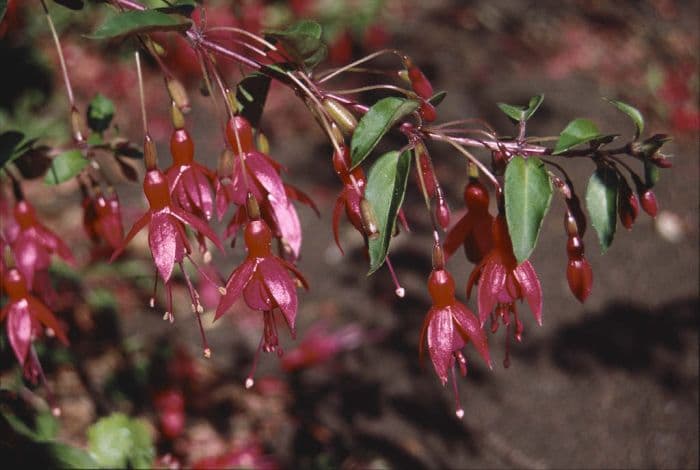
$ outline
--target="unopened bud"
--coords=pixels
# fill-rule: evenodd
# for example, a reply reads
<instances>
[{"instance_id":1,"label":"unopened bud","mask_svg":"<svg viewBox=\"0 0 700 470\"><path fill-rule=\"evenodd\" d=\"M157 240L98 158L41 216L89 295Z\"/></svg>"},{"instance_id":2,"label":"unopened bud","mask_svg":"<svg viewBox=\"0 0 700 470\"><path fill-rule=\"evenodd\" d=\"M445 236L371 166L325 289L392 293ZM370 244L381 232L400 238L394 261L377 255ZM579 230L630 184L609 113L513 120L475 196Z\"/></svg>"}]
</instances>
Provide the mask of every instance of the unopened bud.
<instances>
[{"instance_id":1,"label":"unopened bud","mask_svg":"<svg viewBox=\"0 0 700 470\"><path fill-rule=\"evenodd\" d=\"M71 112L71 122L73 138L76 143L81 143L85 142L87 134L87 127L84 119L76 107L72 107Z\"/></svg>"},{"instance_id":2,"label":"unopened bud","mask_svg":"<svg viewBox=\"0 0 700 470\"><path fill-rule=\"evenodd\" d=\"M654 192L650 189L646 189L640 196L641 205L643 210L652 217L656 217L658 211L658 207L656 199Z\"/></svg>"},{"instance_id":3,"label":"unopened bud","mask_svg":"<svg viewBox=\"0 0 700 470\"><path fill-rule=\"evenodd\" d=\"M146 134L144 140L144 164L147 170L152 170L157 168L157 153L156 146L150 135L151 134Z\"/></svg>"},{"instance_id":4,"label":"unopened bud","mask_svg":"<svg viewBox=\"0 0 700 470\"><path fill-rule=\"evenodd\" d=\"M333 120L343 131L347 135L351 135L357 126L357 120L353 114L339 102L329 98L325 98L322 103L325 110Z\"/></svg>"},{"instance_id":5,"label":"unopened bud","mask_svg":"<svg viewBox=\"0 0 700 470\"><path fill-rule=\"evenodd\" d=\"M177 105L175 101L172 101L171 110L171 118L174 129L183 129L185 126L185 121L184 116L181 110Z\"/></svg>"},{"instance_id":6,"label":"unopened bud","mask_svg":"<svg viewBox=\"0 0 700 470\"><path fill-rule=\"evenodd\" d=\"M171 76L166 78L166 85L171 98L171 99L182 113L187 114L191 109L189 98L186 90L182 82Z\"/></svg>"},{"instance_id":7,"label":"unopened bud","mask_svg":"<svg viewBox=\"0 0 700 470\"><path fill-rule=\"evenodd\" d=\"M365 232L369 239L376 239L379 235L379 231L375 213L370 203L363 197L360 202L360 208L362 221Z\"/></svg>"},{"instance_id":8,"label":"unopened bud","mask_svg":"<svg viewBox=\"0 0 700 470\"><path fill-rule=\"evenodd\" d=\"M246 207L249 220L260 220L260 210L259 205L255 197L252 192L248 192L246 199Z\"/></svg>"},{"instance_id":9,"label":"unopened bud","mask_svg":"<svg viewBox=\"0 0 700 470\"><path fill-rule=\"evenodd\" d=\"M448 206L446 202L443 197L439 197L437 201L436 214L436 218L439 225L446 231L450 223L450 211Z\"/></svg>"},{"instance_id":10,"label":"unopened bud","mask_svg":"<svg viewBox=\"0 0 700 470\"><path fill-rule=\"evenodd\" d=\"M429 123L435 121L437 118L437 113L435 108L432 104L427 101L423 101L420 106L418 111L420 116L424 121Z\"/></svg>"}]
</instances>

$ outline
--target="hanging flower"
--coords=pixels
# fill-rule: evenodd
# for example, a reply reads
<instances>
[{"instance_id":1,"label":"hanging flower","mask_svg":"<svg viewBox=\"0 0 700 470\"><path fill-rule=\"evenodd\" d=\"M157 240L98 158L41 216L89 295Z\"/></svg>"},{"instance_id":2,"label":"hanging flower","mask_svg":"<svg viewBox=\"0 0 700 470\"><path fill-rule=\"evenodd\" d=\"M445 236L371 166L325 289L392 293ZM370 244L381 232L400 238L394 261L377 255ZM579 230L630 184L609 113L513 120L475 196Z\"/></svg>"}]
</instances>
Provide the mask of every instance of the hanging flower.
<instances>
[{"instance_id":1,"label":"hanging flower","mask_svg":"<svg viewBox=\"0 0 700 470\"><path fill-rule=\"evenodd\" d=\"M464 191L464 199L467 209L467 213L448 231L444 245L445 254L448 258L457 250L459 246L463 244L467 259L473 263L479 263L492 247L492 238L491 234L494 217L489 212L489 195L487 189L475 178L471 178Z\"/></svg>"}]
</instances>

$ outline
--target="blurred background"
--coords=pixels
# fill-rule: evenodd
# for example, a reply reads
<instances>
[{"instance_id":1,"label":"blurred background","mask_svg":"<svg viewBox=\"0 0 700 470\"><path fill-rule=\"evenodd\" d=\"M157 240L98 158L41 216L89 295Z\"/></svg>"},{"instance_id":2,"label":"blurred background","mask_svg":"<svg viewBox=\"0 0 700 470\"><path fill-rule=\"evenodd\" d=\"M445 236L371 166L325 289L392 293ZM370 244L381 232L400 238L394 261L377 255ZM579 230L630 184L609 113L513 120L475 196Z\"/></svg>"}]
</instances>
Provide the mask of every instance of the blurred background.
<instances>
[{"instance_id":1,"label":"blurred background","mask_svg":"<svg viewBox=\"0 0 700 470\"><path fill-rule=\"evenodd\" d=\"M310 115L291 92L273 85L261 126L270 141L271 155L287 167L286 180L306 191L320 208L320 218L307 208L298 206L304 237L300 267L312 288L301 294L296 342L280 331L285 356L262 355L252 390L243 388L263 326L260 317L242 306L212 325L211 309L204 316L213 352L212 360L201 359L198 330L188 308L176 309L174 326L162 321L163 304L149 310L153 273L145 237L138 237L126 257L112 265L96 261L81 228L80 192L72 182L48 189L39 179L24 186L48 225L64 236L80 260L77 271L57 263L52 270L60 299L56 310L70 326L71 349L45 340L39 353L62 412L56 431L57 440L84 448L88 426L116 410L145 419L161 464L216 466L335 468L522 468L641 467L698 468L698 311L699 13L698 1L455 1L299 0L287 2L207 2L207 25L234 24L254 31L306 17L321 21L331 50L324 67L334 67L386 46L407 52L439 89L449 92L439 108L440 121L472 117L485 119L503 136L514 130L495 103L525 104L531 96L544 92L545 102L527 127L530 135L557 135L569 121L580 116L594 120L604 132L632 135L630 120L600 97L623 100L639 108L647 119L647 134L668 133L675 139L667 146L673 162L655 188L660 210L655 220L642 213L631 232L619 226L613 246L602 256L593 229L585 233L586 254L594 269L594 291L583 305L568 292L562 202L555 198L532 260L544 290L544 326L538 327L525 307L523 342L511 345L511 367L503 368L503 330L488 338L496 367L490 372L469 350L470 371L458 384L466 417L456 420L451 390L441 387L429 361L418 361L418 339L424 316L430 306L425 283L430 270L429 220L412 178L404 209L414 232L400 234L392 243L391 256L407 295L399 300L385 269L368 278L361 239L346 221L341 226L342 257L331 237L331 211L340 188L329 161L332 151ZM0 91L0 129L33 127L48 144L66 143L68 109L54 49L38 4L16 2L0 30L0 62L5 64ZM63 44L77 100L82 108L98 91L115 102L118 131L135 142L142 141L131 43L102 44L83 38L105 14L106 7L92 4L79 13L50 4ZM190 86L193 111L187 119L199 159L213 166L222 148L218 110L199 91L198 67L173 38L163 37L168 67ZM168 164L168 97L154 64L148 64L146 85L151 132L159 143L161 164ZM459 213L466 176L462 159L447 146L436 144L429 147L454 215ZM1 388L27 394L4 332L0 344ZM145 207L139 185L122 178L118 188L127 229ZM568 168L580 197L593 168L590 161L571 161ZM212 263L224 280L243 255L239 244ZM464 286L473 266L459 252L449 262L458 286ZM176 305L188 305L183 283L176 291ZM232 85L240 75L236 65L226 68ZM202 284L202 292L216 305L215 291ZM139 160L127 163L142 175Z\"/></svg>"}]
</instances>

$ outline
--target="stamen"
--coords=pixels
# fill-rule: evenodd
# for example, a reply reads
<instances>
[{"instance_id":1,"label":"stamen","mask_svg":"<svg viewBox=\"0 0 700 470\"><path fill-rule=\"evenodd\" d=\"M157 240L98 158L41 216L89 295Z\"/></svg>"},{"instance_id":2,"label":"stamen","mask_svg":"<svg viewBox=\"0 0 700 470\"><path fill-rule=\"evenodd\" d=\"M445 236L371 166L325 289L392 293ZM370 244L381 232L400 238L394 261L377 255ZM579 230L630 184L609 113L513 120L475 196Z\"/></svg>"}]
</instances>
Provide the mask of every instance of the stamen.
<instances>
[{"instance_id":1,"label":"stamen","mask_svg":"<svg viewBox=\"0 0 700 470\"><path fill-rule=\"evenodd\" d=\"M461 374L464 378L467 374L467 362L466 358L463 354L462 351L456 351L455 354L460 369Z\"/></svg>"},{"instance_id":2,"label":"stamen","mask_svg":"<svg viewBox=\"0 0 700 470\"><path fill-rule=\"evenodd\" d=\"M464 409L462 408L459 396L457 381L457 379L454 366L450 368L453 388L454 397L455 399L456 409L455 413L458 418L461 419L464 417Z\"/></svg>"},{"instance_id":3,"label":"stamen","mask_svg":"<svg viewBox=\"0 0 700 470\"><path fill-rule=\"evenodd\" d=\"M211 358L211 350L208 344L201 319L201 315L204 310L199 300L199 295L194 288L188 275L184 268L183 263L179 262L180 267L185 279L186 283L193 305L193 310L196 316L202 341L204 358Z\"/></svg>"},{"instance_id":4,"label":"stamen","mask_svg":"<svg viewBox=\"0 0 700 470\"><path fill-rule=\"evenodd\" d=\"M391 277L393 282L395 286L395 293L399 298L403 298L405 295L405 290L400 284L397 277L392 264L388 256L387 255L386 262L387 266L390 272Z\"/></svg>"},{"instance_id":5,"label":"stamen","mask_svg":"<svg viewBox=\"0 0 700 470\"><path fill-rule=\"evenodd\" d=\"M249 374L244 383L246 389L252 388L254 384L254 380L253 377L255 374L261 350L263 346L264 340L264 333L261 337L260 341L255 353L251 370Z\"/></svg>"},{"instance_id":6,"label":"stamen","mask_svg":"<svg viewBox=\"0 0 700 470\"><path fill-rule=\"evenodd\" d=\"M168 301L168 310L167 312L170 323L174 323L173 306L172 287L170 283L167 283L166 286Z\"/></svg>"},{"instance_id":7,"label":"stamen","mask_svg":"<svg viewBox=\"0 0 700 470\"><path fill-rule=\"evenodd\" d=\"M510 364L510 324L506 323L505 347L505 359L504 357L503 364L504 368L509 368Z\"/></svg>"},{"instance_id":8,"label":"stamen","mask_svg":"<svg viewBox=\"0 0 700 470\"><path fill-rule=\"evenodd\" d=\"M149 304L150 308L154 308L155 306L157 289L158 283L158 278L159 280L157 269L156 270L154 274L154 279L153 292L151 297L149 300Z\"/></svg>"}]
</instances>

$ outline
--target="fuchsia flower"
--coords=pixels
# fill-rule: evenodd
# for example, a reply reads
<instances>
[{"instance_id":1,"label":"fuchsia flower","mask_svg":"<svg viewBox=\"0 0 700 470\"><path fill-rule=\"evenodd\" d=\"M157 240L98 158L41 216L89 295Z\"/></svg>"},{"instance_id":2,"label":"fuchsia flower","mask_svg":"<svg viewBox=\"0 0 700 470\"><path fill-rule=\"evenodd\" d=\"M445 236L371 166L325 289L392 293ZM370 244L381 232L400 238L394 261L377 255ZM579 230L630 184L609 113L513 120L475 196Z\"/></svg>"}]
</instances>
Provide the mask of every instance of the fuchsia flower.
<instances>
[{"instance_id":1,"label":"fuchsia flower","mask_svg":"<svg viewBox=\"0 0 700 470\"><path fill-rule=\"evenodd\" d=\"M293 336L295 335L295 322L297 310L297 298L295 281L290 272L307 289L307 284L301 273L289 262L272 254L271 249L272 232L264 220L252 220L245 227L244 238L248 252L245 260L230 276L226 285L226 292L222 297L215 314L215 321L228 311L238 297L242 295L245 302L251 309L263 311L264 330L259 349L269 352L277 350L280 355L276 323L272 311L279 308ZM252 386L252 377L255 366L246 382L247 387Z\"/></svg>"},{"instance_id":2,"label":"fuchsia flower","mask_svg":"<svg viewBox=\"0 0 700 470\"><path fill-rule=\"evenodd\" d=\"M72 265L75 261L69 248L57 235L37 220L34 208L25 200L19 200L16 204L14 210L14 216L17 226L7 237L18 269L30 287L35 284L35 276L48 270L50 263L50 258L52 254L56 253L68 263Z\"/></svg>"},{"instance_id":3,"label":"fuchsia flower","mask_svg":"<svg viewBox=\"0 0 700 470\"><path fill-rule=\"evenodd\" d=\"M340 155L334 151L333 160L333 165L336 172L343 184L343 188L337 198L335 204L333 214L332 225L335 242L341 252L344 253L340 244L338 231L341 215L344 207L346 216L352 225L366 238L365 229L364 231L361 209L361 200L363 196L366 183L366 178L363 170L359 167L351 171L349 170L350 158L346 147L342 146Z\"/></svg>"},{"instance_id":4,"label":"fuchsia flower","mask_svg":"<svg viewBox=\"0 0 700 470\"><path fill-rule=\"evenodd\" d=\"M13 268L6 271L3 276L2 290L6 292L9 298L8 302L0 311L0 322L7 318L6 328L9 341L18 361L23 368L26 377L35 383L39 377L43 377L43 371L31 343L43 330L42 325L50 329L64 344L68 346L68 340L58 320L48 308L38 299L28 293L26 280L18 269Z\"/></svg>"},{"instance_id":5,"label":"fuchsia flower","mask_svg":"<svg viewBox=\"0 0 700 470\"><path fill-rule=\"evenodd\" d=\"M455 298L455 289L453 277L445 269L433 269L429 278L428 285L433 304L426 317L422 327L420 343L420 355L423 355L423 345L427 338L428 350L435 370L443 385L448 382L448 373L451 373L457 407L456 413L459 418L463 418L464 412L459 401L454 370L455 359L459 365L462 376L467 376L467 362L462 352L467 343L471 342L485 362L492 368L486 336L473 312Z\"/></svg>"},{"instance_id":6,"label":"fuchsia flower","mask_svg":"<svg viewBox=\"0 0 700 470\"><path fill-rule=\"evenodd\" d=\"M158 169L148 170L144 179L143 189L149 203L149 210L136 221L122 243L115 251L111 257L111 261L115 260L139 231L148 225L149 237L149 246L160 277L167 283L170 279L175 263L181 263L186 255L192 252L183 224L187 224L210 239L219 249L224 250L216 235L206 223L199 218L173 205L171 199L165 175Z\"/></svg>"},{"instance_id":7,"label":"fuchsia flower","mask_svg":"<svg viewBox=\"0 0 700 470\"><path fill-rule=\"evenodd\" d=\"M474 269L467 283L467 295L469 299L473 285L478 283L478 301L479 317L482 327L490 314L492 322L492 331L497 331L499 318L506 326L506 358L503 363L507 368L509 363L508 337L511 325L511 313L515 324L514 337L520 342L523 329L522 323L518 318L515 300L526 300L538 324L542 325L542 294L539 278L528 259L519 265L513 253L512 243L508 232L506 220L503 215L499 215L494 221L492 230L493 246L491 250Z\"/></svg>"},{"instance_id":8,"label":"fuchsia flower","mask_svg":"<svg viewBox=\"0 0 700 470\"><path fill-rule=\"evenodd\" d=\"M123 230L120 205L118 197L115 192L110 195L105 197L102 193L93 198L87 195L83 199L83 207L84 211L83 224L88 235L94 243L99 243L101 239L106 242L108 246L114 250L118 248L123 242Z\"/></svg>"},{"instance_id":9,"label":"fuchsia flower","mask_svg":"<svg viewBox=\"0 0 700 470\"><path fill-rule=\"evenodd\" d=\"M489 195L487 190L476 178L471 178L464 192L464 200L468 211L448 232L444 245L445 254L448 258L457 250L459 246L463 244L467 259L473 263L479 263L492 247L492 238L491 234L494 217L489 212Z\"/></svg>"}]
</instances>

